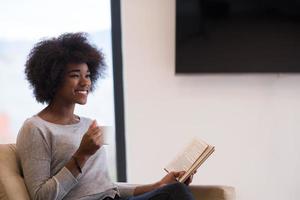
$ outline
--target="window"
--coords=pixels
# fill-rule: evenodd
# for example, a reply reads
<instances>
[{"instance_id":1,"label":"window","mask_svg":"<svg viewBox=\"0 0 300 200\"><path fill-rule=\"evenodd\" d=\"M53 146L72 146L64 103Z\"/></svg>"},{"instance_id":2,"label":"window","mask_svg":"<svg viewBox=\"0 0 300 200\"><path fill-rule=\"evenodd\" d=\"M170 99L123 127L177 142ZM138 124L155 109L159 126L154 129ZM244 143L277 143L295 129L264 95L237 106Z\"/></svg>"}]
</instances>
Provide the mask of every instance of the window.
<instances>
[{"instance_id":1,"label":"window","mask_svg":"<svg viewBox=\"0 0 300 200\"><path fill-rule=\"evenodd\" d=\"M95 92L89 96L87 105L83 106L77 106L76 113L81 116L85 116L97 120L98 124L112 127L110 132L109 143L106 147L108 156L108 162L112 179L117 181L116 164L115 126L114 85L112 62L111 18L110 0L91 0L87 1L71 0L60 1L58 0L47 1L31 0L24 1L12 0L4 0L0 2L0 23L1 27L0 38L0 88L2 92L0 107L0 143L15 143L17 132L26 118L30 117L40 111L45 105L38 104L34 99L32 91L29 87L29 83L26 81L24 73L24 66L26 58L34 44L44 38L56 36L66 32L86 32L90 35L89 40L105 53L107 68L105 79L99 79Z\"/></svg>"}]
</instances>

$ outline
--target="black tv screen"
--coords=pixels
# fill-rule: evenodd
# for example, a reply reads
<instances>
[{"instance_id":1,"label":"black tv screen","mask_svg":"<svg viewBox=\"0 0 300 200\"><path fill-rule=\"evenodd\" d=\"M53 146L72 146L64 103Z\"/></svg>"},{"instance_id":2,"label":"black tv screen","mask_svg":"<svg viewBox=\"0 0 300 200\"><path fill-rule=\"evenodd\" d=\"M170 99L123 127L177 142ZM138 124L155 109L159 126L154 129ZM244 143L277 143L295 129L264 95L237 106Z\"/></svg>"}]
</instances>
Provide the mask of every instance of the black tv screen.
<instances>
[{"instance_id":1,"label":"black tv screen","mask_svg":"<svg viewBox=\"0 0 300 200\"><path fill-rule=\"evenodd\" d=\"M300 72L300 0L176 0L176 73L287 73Z\"/></svg>"}]
</instances>

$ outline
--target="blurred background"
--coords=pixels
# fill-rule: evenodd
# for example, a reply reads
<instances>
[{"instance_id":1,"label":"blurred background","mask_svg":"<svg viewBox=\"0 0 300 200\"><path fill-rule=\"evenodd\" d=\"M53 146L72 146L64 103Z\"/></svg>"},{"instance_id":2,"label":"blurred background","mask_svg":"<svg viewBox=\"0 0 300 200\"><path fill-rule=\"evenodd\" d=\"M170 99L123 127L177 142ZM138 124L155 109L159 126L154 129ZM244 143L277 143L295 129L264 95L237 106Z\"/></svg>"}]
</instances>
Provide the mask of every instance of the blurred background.
<instances>
[{"instance_id":1,"label":"blurred background","mask_svg":"<svg viewBox=\"0 0 300 200\"><path fill-rule=\"evenodd\" d=\"M296 200L300 199L300 153L300 126L299 122L300 114L300 73L291 73L287 74L275 73L262 74L258 73L250 74L175 74L175 44L176 0L126 0L121 2L123 46L126 135L127 169L128 181L136 183L147 183L156 181L166 174L162 168L194 137L198 137L215 146L216 150L210 158L198 169L192 184L207 185L230 185L235 187L238 200ZM189 2L197 0L182 0Z\"/></svg>"}]
</instances>

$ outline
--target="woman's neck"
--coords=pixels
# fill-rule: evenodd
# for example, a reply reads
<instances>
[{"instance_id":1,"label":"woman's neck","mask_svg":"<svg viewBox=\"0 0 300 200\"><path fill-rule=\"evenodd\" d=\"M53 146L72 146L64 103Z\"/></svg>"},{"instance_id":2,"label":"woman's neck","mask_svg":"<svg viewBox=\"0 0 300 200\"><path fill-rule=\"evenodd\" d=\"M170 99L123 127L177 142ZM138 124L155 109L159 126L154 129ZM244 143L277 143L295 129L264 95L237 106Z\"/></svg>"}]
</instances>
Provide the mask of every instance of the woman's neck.
<instances>
[{"instance_id":1,"label":"woman's neck","mask_svg":"<svg viewBox=\"0 0 300 200\"><path fill-rule=\"evenodd\" d=\"M61 124L65 125L78 123L80 119L75 115L74 116L74 112L75 104L70 105L66 106L66 105L63 106L58 104L52 103L51 103L39 113L38 112L38 116L45 120L50 122L52 123Z\"/></svg>"}]
</instances>

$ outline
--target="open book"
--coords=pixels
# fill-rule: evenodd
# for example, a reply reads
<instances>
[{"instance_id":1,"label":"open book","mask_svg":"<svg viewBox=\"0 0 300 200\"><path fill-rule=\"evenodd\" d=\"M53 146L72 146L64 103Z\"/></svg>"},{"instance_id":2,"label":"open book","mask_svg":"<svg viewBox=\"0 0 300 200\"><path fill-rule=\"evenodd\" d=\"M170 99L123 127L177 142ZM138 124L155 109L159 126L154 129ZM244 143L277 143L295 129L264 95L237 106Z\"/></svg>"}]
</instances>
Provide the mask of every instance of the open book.
<instances>
[{"instance_id":1,"label":"open book","mask_svg":"<svg viewBox=\"0 0 300 200\"><path fill-rule=\"evenodd\" d=\"M168 173L172 171L186 171L186 172L183 176L179 178L178 182L185 182L187 178L193 174L209 156L213 153L215 149L214 146L212 146L201 140L196 138L194 138L185 149L176 156L164 169L164 170L168 172Z\"/></svg>"}]
</instances>

